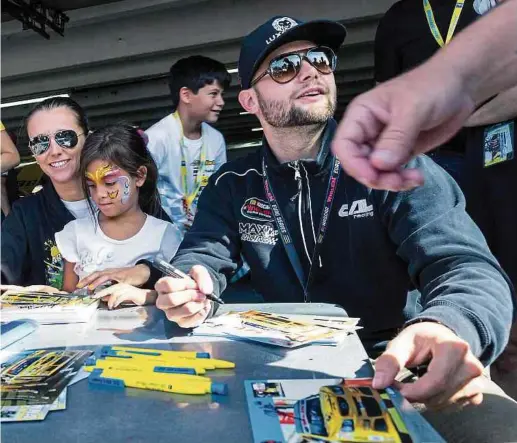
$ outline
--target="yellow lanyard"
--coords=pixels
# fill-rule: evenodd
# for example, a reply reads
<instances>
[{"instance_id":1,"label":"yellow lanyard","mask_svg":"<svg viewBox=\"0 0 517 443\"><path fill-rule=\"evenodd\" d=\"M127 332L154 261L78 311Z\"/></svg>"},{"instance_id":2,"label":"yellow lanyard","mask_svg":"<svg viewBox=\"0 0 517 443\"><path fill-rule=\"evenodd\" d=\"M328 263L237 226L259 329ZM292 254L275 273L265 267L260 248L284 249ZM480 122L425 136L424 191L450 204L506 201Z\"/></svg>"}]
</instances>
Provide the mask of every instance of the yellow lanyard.
<instances>
[{"instance_id":1,"label":"yellow lanyard","mask_svg":"<svg viewBox=\"0 0 517 443\"><path fill-rule=\"evenodd\" d=\"M449 43L453 36L462 11L464 4L465 0L457 0L451 19L448 30L446 38L445 43L444 42L442 36L438 27L436 23L432 9L429 0L423 0L423 4L425 13L428 23L430 30L440 47L442 47Z\"/></svg>"},{"instance_id":2,"label":"yellow lanyard","mask_svg":"<svg viewBox=\"0 0 517 443\"><path fill-rule=\"evenodd\" d=\"M184 135L181 120L177 111L173 115L177 120L179 125L180 131L181 164L181 179L186 207L187 210L190 210L192 204L198 194L201 187L206 166L206 147L203 139L203 141L201 149L199 162L198 171L192 191L188 193L188 184L187 177L188 173L187 166L187 162L185 154L186 147L184 143Z\"/></svg>"}]
</instances>

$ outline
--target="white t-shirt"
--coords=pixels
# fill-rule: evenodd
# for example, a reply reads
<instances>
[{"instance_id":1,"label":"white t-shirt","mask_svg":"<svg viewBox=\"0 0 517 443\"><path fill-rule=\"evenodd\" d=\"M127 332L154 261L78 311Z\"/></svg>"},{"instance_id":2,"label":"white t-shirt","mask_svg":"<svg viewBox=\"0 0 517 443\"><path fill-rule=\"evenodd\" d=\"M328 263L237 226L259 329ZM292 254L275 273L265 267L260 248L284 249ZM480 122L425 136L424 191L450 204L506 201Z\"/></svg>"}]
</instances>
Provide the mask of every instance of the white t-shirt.
<instances>
[{"instance_id":1,"label":"white t-shirt","mask_svg":"<svg viewBox=\"0 0 517 443\"><path fill-rule=\"evenodd\" d=\"M184 233L187 220L182 201L185 194L181 180L181 164L182 156L180 138L182 133L179 121L171 113L148 129L146 133L149 139L148 147L158 167L159 176L158 181L158 189L161 199L161 203L163 208L178 228ZM206 165L203 176L203 183L226 162L226 144L221 133L206 123L202 123L202 137L197 140L190 140L184 137L185 151L185 159L187 164L189 191L193 190L193 185L198 172L199 162L202 145L206 146ZM192 204L191 210L195 215L198 197Z\"/></svg>"},{"instance_id":2,"label":"white t-shirt","mask_svg":"<svg viewBox=\"0 0 517 443\"><path fill-rule=\"evenodd\" d=\"M66 225L63 230L55 234L56 244L64 259L69 262L76 263L74 271L81 279L94 272L114 268L134 266L140 260L145 259L151 261L157 257L169 262L174 256L181 241L181 235L178 229L171 223L147 215L146 221L138 233L126 240L115 240L105 235L98 223L93 223L91 217L73 220Z\"/></svg>"},{"instance_id":3,"label":"white t-shirt","mask_svg":"<svg viewBox=\"0 0 517 443\"><path fill-rule=\"evenodd\" d=\"M76 201L67 201L60 199L68 211L73 215L75 219L81 219L86 218L91 214L87 199Z\"/></svg>"}]
</instances>

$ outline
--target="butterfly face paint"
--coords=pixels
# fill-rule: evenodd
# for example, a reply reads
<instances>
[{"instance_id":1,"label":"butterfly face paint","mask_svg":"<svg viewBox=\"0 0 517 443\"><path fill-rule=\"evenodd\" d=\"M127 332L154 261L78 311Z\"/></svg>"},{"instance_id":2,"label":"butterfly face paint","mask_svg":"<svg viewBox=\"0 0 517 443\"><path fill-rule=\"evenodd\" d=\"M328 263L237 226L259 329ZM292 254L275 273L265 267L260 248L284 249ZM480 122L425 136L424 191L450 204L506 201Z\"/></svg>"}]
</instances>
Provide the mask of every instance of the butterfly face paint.
<instances>
[{"instance_id":1,"label":"butterfly face paint","mask_svg":"<svg viewBox=\"0 0 517 443\"><path fill-rule=\"evenodd\" d=\"M108 197L112 200L116 199L119 193L119 190L117 190L110 192L108 190L107 196L108 194Z\"/></svg>"},{"instance_id":2,"label":"butterfly face paint","mask_svg":"<svg viewBox=\"0 0 517 443\"><path fill-rule=\"evenodd\" d=\"M122 173L118 168L108 164L100 165L93 173L86 172L87 179L93 183L97 187L104 185L107 189L111 188L118 183L122 189L121 203L124 204L128 203L131 194L130 181L129 177L125 175L121 175ZM107 195L110 200L116 200L120 192L120 189L111 189L106 191Z\"/></svg>"}]
</instances>

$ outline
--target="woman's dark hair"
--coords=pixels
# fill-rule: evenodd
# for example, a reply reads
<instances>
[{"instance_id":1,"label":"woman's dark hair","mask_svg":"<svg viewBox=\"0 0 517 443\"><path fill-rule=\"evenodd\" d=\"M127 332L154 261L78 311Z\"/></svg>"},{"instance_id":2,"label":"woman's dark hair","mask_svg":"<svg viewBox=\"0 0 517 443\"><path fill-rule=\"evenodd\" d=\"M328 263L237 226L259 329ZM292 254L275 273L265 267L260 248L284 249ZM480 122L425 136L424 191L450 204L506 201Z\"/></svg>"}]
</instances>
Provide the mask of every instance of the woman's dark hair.
<instances>
[{"instance_id":1,"label":"woman's dark hair","mask_svg":"<svg viewBox=\"0 0 517 443\"><path fill-rule=\"evenodd\" d=\"M169 76L169 87L173 104L173 111L176 110L179 104L179 95L181 87L186 87L191 90L196 95L201 87L218 82L223 89L227 89L231 82L231 76L223 64L206 56L194 55L179 60L171 66Z\"/></svg>"},{"instance_id":2,"label":"woman's dark hair","mask_svg":"<svg viewBox=\"0 0 517 443\"><path fill-rule=\"evenodd\" d=\"M79 104L72 99L67 97L52 97L36 104L32 110L29 113L25 119L25 128L27 128L28 123L32 116L38 111L51 110L63 107L67 108L75 114L78 126L81 128L85 137L88 135L89 128L86 114Z\"/></svg>"},{"instance_id":3,"label":"woman's dark hair","mask_svg":"<svg viewBox=\"0 0 517 443\"><path fill-rule=\"evenodd\" d=\"M88 136L81 152L80 163L80 175L85 195L89 195L86 177L86 171L89 164L96 160L105 160L125 170L133 177L138 177L138 169L142 166L147 167L147 174L145 182L139 189L139 205L144 212L151 215L157 215L161 209L160 200L157 188L158 172L157 167L149 151L143 138L136 129L129 125L121 123L104 127L93 132ZM93 208L90 199L88 200L93 213Z\"/></svg>"}]
</instances>

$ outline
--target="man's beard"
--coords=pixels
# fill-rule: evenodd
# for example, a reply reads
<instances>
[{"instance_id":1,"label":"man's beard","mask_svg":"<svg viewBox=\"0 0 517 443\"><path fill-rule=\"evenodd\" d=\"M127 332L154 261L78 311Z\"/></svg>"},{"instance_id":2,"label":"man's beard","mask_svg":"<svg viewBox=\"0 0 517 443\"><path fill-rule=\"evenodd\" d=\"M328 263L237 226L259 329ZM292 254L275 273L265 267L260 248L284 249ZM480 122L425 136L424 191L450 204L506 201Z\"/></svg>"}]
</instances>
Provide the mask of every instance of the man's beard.
<instances>
[{"instance_id":1,"label":"man's beard","mask_svg":"<svg viewBox=\"0 0 517 443\"><path fill-rule=\"evenodd\" d=\"M259 106L262 114L266 122L273 127L288 127L305 126L325 123L334 115L336 107L336 97L327 96L325 106L310 110L303 109L295 106L291 100L287 101L279 101L275 100L265 101L256 89Z\"/></svg>"}]
</instances>

